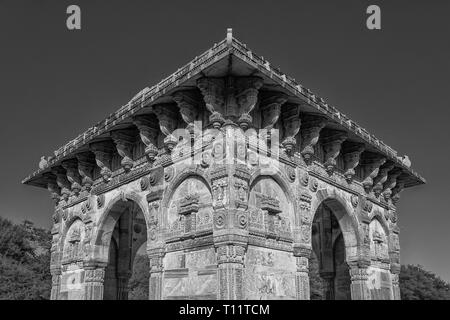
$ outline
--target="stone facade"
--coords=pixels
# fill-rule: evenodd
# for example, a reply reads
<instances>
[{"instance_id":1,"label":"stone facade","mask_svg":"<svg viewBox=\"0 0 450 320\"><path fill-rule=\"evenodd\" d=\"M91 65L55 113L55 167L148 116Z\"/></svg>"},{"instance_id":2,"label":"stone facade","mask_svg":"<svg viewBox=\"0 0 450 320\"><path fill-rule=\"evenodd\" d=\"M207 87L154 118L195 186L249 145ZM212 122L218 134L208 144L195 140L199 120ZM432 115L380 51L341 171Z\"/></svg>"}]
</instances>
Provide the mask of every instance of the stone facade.
<instances>
[{"instance_id":1,"label":"stone facade","mask_svg":"<svg viewBox=\"0 0 450 320\"><path fill-rule=\"evenodd\" d=\"M113 115L55 152L46 165L26 179L24 183L48 188L55 203L52 232L53 240L51 251L52 299L126 299L133 259L139 247L145 242L150 263L149 299L310 299L309 262L312 253L317 257L326 299L399 299L399 233L396 205L402 189L423 183L423 179L402 162L394 151L316 96L280 72L228 34L227 38L156 86L142 91Z\"/></svg>"}]
</instances>

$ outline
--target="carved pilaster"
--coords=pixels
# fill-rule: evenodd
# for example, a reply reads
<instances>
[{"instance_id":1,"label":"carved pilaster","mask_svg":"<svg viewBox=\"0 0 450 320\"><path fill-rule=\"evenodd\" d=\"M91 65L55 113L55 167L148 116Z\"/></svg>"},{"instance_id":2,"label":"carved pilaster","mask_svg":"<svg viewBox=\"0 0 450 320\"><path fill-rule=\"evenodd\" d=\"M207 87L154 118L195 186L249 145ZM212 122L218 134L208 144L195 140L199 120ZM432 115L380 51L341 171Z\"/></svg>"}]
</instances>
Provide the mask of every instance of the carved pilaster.
<instances>
[{"instance_id":1,"label":"carved pilaster","mask_svg":"<svg viewBox=\"0 0 450 320\"><path fill-rule=\"evenodd\" d=\"M284 138L282 142L282 145L285 149L288 154L291 154L295 147L297 143L297 135L300 130L301 123L300 116L300 106L293 104L283 104L282 120L284 129Z\"/></svg>"},{"instance_id":2,"label":"carved pilaster","mask_svg":"<svg viewBox=\"0 0 450 320\"><path fill-rule=\"evenodd\" d=\"M258 98L258 90L262 87L263 83L262 79L258 77L245 77L241 78L236 78L236 101L240 108L241 115L238 121L239 124L243 130L247 129L252 121L252 116L251 118L250 113L256 105Z\"/></svg>"},{"instance_id":3,"label":"carved pilaster","mask_svg":"<svg viewBox=\"0 0 450 320\"><path fill-rule=\"evenodd\" d=\"M109 181L112 175L112 158L114 150L114 145L109 141L104 141L100 142L90 143L90 150L94 153L97 166L101 169L100 174L105 182Z\"/></svg>"},{"instance_id":4,"label":"carved pilaster","mask_svg":"<svg viewBox=\"0 0 450 320\"><path fill-rule=\"evenodd\" d=\"M163 286L162 288L163 274L163 260L165 253L163 246L158 248L154 248L150 250L146 250L148 255L150 264L149 287L149 300L162 300L162 294Z\"/></svg>"},{"instance_id":5,"label":"carved pilaster","mask_svg":"<svg viewBox=\"0 0 450 320\"><path fill-rule=\"evenodd\" d=\"M63 168L58 166L53 168L52 171L53 174L56 175L56 182L60 189L61 197L66 203L69 199L71 192L71 184L67 178L66 172Z\"/></svg>"},{"instance_id":6,"label":"carved pilaster","mask_svg":"<svg viewBox=\"0 0 450 320\"><path fill-rule=\"evenodd\" d=\"M327 135L323 139L324 158L324 162L325 168L328 174L332 174L336 166L336 159L340 153L342 144L347 138L347 134L344 132L332 130L327 132Z\"/></svg>"},{"instance_id":7,"label":"carved pilaster","mask_svg":"<svg viewBox=\"0 0 450 320\"><path fill-rule=\"evenodd\" d=\"M393 163L389 161L385 163L380 167L378 175L374 178L373 182L374 186L373 189L374 193L377 198L381 195L383 188L384 183L387 181L388 177L388 172L392 170L394 167L394 163Z\"/></svg>"},{"instance_id":8,"label":"carved pilaster","mask_svg":"<svg viewBox=\"0 0 450 320\"><path fill-rule=\"evenodd\" d=\"M217 247L217 255L219 286L219 291L218 300L238 300L243 299L243 275L244 267L245 247L240 245L228 245L224 244Z\"/></svg>"},{"instance_id":9,"label":"carved pilaster","mask_svg":"<svg viewBox=\"0 0 450 320\"><path fill-rule=\"evenodd\" d=\"M309 270L309 259L312 251L310 247L300 246L295 246L294 249L294 255L296 258L297 271L296 272L296 282L297 300L310 300Z\"/></svg>"},{"instance_id":10,"label":"carved pilaster","mask_svg":"<svg viewBox=\"0 0 450 320\"><path fill-rule=\"evenodd\" d=\"M133 119L133 122L138 129L140 137L145 146L145 153L148 160L152 165L158 155L157 140L159 132L158 127L157 120L147 116L138 116Z\"/></svg>"},{"instance_id":11,"label":"carved pilaster","mask_svg":"<svg viewBox=\"0 0 450 320\"><path fill-rule=\"evenodd\" d=\"M52 284L51 289L50 300L58 300L59 298L60 291L61 285L61 269L59 268L54 268L51 270L52 280Z\"/></svg>"},{"instance_id":12,"label":"carved pilaster","mask_svg":"<svg viewBox=\"0 0 450 320\"><path fill-rule=\"evenodd\" d=\"M374 183L373 179L378 175L380 166L386 162L386 158L380 156L376 154L367 154L361 161L360 165L362 166L364 179L363 179L362 183L365 190L368 194L372 189Z\"/></svg>"},{"instance_id":13,"label":"carved pilaster","mask_svg":"<svg viewBox=\"0 0 450 320\"><path fill-rule=\"evenodd\" d=\"M117 131L112 131L111 136L116 146L118 153L122 159L121 164L125 172L129 172L133 166L134 162L132 158L133 145L135 141L135 137L132 131L124 130L119 130Z\"/></svg>"},{"instance_id":14,"label":"carved pilaster","mask_svg":"<svg viewBox=\"0 0 450 320\"><path fill-rule=\"evenodd\" d=\"M317 143L319 139L319 135L321 130L325 127L327 121L324 117L318 116L307 115L302 118L302 126L300 130L302 143L301 146L301 153L306 163L310 164L312 160L312 156L314 155L314 147Z\"/></svg>"},{"instance_id":15,"label":"carved pilaster","mask_svg":"<svg viewBox=\"0 0 450 320\"><path fill-rule=\"evenodd\" d=\"M367 266L351 265L350 266L351 290L351 296L352 300L370 300L371 298L369 289L367 283L368 277Z\"/></svg>"},{"instance_id":16,"label":"carved pilaster","mask_svg":"<svg viewBox=\"0 0 450 320\"><path fill-rule=\"evenodd\" d=\"M156 105L152 107L154 112L158 118L160 129L164 136L165 136L164 140L164 144L167 152L171 152L177 143L178 142L173 135L174 130L176 129L178 116L175 107L171 104L159 104L161 105Z\"/></svg>"},{"instance_id":17,"label":"carved pilaster","mask_svg":"<svg viewBox=\"0 0 450 320\"><path fill-rule=\"evenodd\" d=\"M95 156L89 152L80 153L76 155L78 162L78 171L81 177L82 187L82 191L87 195L90 191L92 187L94 181L93 176L93 172L95 165Z\"/></svg>"},{"instance_id":18,"label":"carved pilaster","mask_svg":"<svg viewBox=\"0 0 450 320\"><path fill-rule=\"evenodd\" d=\"M197 85L200 90L202 94L207 108L211 113L210 117L210 121L216 129L220 128L224 122L225 95L225 84L224 79L220 78L209 78L205 77L197 80Z\"/></svg>"},{"instance_id":19,"label":"carved pilaster","mask_svg":"<svg viewBox=\"0 0 450 320\"><path fill-rule=\"evenodd\" d=\"M84 278L85 286L85 300L103 300L103 290L104 290L103 286L105 275L105 266L101 265L92 264L88 264L84 266L85 272Z\"/></svg>"},{"instance_id":20,"label":"carved pilaster","mask_svg":"<svg viewBox=\"0 0 450 320\"><path fill-rule=\"evenodd\" d=\"M361 154L365 149L363 144L355 143L350 143L344 142L343 146L344 168L344 175L348 183L352 183L351 182L356 173L355 168L359 165Z\"/></svg>"}]
</instances>

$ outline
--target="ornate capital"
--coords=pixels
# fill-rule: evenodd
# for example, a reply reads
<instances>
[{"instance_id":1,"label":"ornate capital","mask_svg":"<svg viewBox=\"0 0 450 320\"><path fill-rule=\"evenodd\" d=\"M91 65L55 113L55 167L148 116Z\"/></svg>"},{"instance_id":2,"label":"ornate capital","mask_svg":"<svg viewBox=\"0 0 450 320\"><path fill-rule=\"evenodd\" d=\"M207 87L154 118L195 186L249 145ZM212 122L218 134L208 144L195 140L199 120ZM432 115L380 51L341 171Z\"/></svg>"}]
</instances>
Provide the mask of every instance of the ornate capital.
<instances>
[{"instance_id":1,"label":"ornate capital","mask_svg":"<svg viewBox=\"0 0 450 320\"><path fill-rule=\"evenodd\" d=\"M138 128L140 137L145 146L145 153L150 163L153 163L158 155L157 140L159 132L157 120L149 116L137 116L133 118L134 125Z\"/></svg>"},{"instance_id":2,"label":"ornate capital","mask_svg":"<svg viewBox=\"0 0 450 320\"><path fill-rule=\"evenodd\" d=\"M292 151L297 143L296 137L300 129L301 124L300 115L300 106L295 104L287 104L289 105L284 104L283 106L282 119L284 131L284 137L282 145L286 150L288 154Z\"/></svg>"},{"instance_id":3,"label":"ornate capital","mask_svg":"<svg viewBox=\"0 0 450 320\"><path fill-rule=\"evenodd\" d=\"M112 158L114 151L114 146L111 141L104 141L100 142L96 142L89 145L90 150L94 153L97 166L101 169L100 173L104 181L106 182L110 180L112 173Z\"/></svg>"},{"instance_id":4,"label":"ornate capital","mask_svg":"<svg viewBox=\"0 0 450 320\"><path fill-rule=\"evenodd\" d=\"M363 169L363 174L364 178L362 183L365 190L368 194L370 192L374 184L373 179L378 175L380 166L386 162L386 158L376 154L367 154L361 161L361 165Z\"/></svg>"},{"instance_id":5,"label":"ornate capital","mask_svg":"<svg viewBox=\"0 0 450 320\"><path fill-rule=\"evenodd\" d=\"M217 261L219 265L225 263L237 263L242 264L244 263L245 251L245 247L238 245L222 245L217 248Z\"/></svg>"},{"instance_id":6,"label":"ornate capital","mask_svg":"<svg viewBox=\"0 0 450 320\"><path fill-rule=\"evenodd\" d=\"M93 178L93 172L95 165L95 157L93 153L89 152L81 153L75 155L78 161L78 171L81 177L82 185L82 191L89 193L92 187L94 179Z\"/></svg>"},{"instance_id":7,"label":"ornate capital","mask_svg":"<svg viewBox=\"0 0 450 320\"><path fill-rule=\"evenodd\" d=\"M323 139L323 144L325 159L324 163L326 170L328 174L332 174L336 166L336 159L340 153L342 144L347 138L347 133L335 130L327 131L327 135Z\"/></svg>"},{"instance_id":8,"label":"ornate capital","mask_svg":"<svg viewBox=\"0 0 450 320\"><path fill-rule=\"evenodd\" d=\"M81 190L81 177L78 171L78 163L76 159L69 159L71 160L66 160L61 163L62 166L66 171L67 178L71 185L71 191L77 196L78 196Z\"/></svg>"},{"instance_id":9,"label":"ornate capital","mask_svg":"<svg viewBox=\"0 0 450 320\"><path fill-rule=\"evenodd\" d=\"M111 136L116 146L118 153L122 159L121 164L126 173L127 172L130 171L134 163L132 157L133 145L135 141L135 137L133 132L128 130L119 130L111 132Z\"/></svg>"},{"instance_id":10,"label":"ornate capital","mask_svg":"<svg viewBox=\"0 0 450 320\"><path fill-rule=\"evenodd\" d=\"M302 126L300 130L302 143L301 146L301 153L306 163L310 164L312 160L312 156L314 155L314 147L317 143L319 139L320 132L325 126L327 122L326 118L321 116L307 115L302 118Z\"/></svg>"},{"instance_id":11,"label":"ornate capital","mask_svg":"<svg viewBox=\"0 0 450 320\"><path fill-rule=\"evenodd\" d=\"M252 120L250 113L256 105L258 98L258 90L262 87L263 83L262 78L256 77L242 77L236 79L236 101L240 108L241 117L238 121L243 130L247 129Z\"/></svg>"},{"instance_id":12,"label":"ornate capital","mask_svg":"<svg viewBox=\"0 0 450 320\"><path fill-rule=\"evenodd\" d=\"M219 128L225 122L223 117L224 113L225 97L225 84L224 79L220 78L212 78L204 77L197 80L197 85L201 92L203 96L206 107L211 113L210 120L215 128Z\"/></svg>"},{"instance_id":13,"label":"ornate capital","mask_svg":"<svg viewBox=\"0 0 450 320\"><path fill-rule=\"evenodd\" d=\"M358 165L360 160L361 154L364 150L364 144L356 143L349 143L345 142L343 146L344 168L344 175L348 183L350 183L356 173L355 169Z\"/></svg>"},{"instance_id":14,"label":"ornate capital","mask_svg":"<svg viewBox=\"0 0 450 320\"><path fill-rule=\"evenodd\" d=\"M373 190L376 197L378 198L382 192L384 183L387 181L388 177L388 172L392 170L394 167L394 163L393 163L389 161L385 163L380 167L378 175L373 179L373 183L374 185Z\"/></svg>"}]
</instances>

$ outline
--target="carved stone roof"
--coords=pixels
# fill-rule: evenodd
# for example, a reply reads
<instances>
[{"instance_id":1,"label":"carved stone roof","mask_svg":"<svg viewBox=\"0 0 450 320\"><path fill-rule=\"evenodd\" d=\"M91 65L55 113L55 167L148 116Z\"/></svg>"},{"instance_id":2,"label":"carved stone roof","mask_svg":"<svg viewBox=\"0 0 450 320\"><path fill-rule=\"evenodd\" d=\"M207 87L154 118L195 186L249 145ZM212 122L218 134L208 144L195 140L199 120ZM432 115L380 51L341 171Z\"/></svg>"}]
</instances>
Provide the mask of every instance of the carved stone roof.
<instances>
[{"instance_id":1,"label":"carved stone roof","mask_svg":"<svg viewBox=\"0 0 450 320\"><path fill-rule=\"evenodd\" d=\"M37 180L53 166L70 157L76 153L84 151L83 147L106 136L110 135L111 130L130 123L133 116L139 115L141 110L150 105L168 102L167 97L177 89L194 87L197 79L204 76L215 77L222 77L230 73L236 76L256 75L264 78L264 88L272 88L283 92L289 96L289 102L301 104L303 111L322 115L329 119L332 126L338 129L346 131L353 139L364 143L374 151L382 154L409 175L404 187L425 183L425 179L404 164L402 160L397 156L397 152L346 116L336 108L300 84L293 78L287 75L263 58L255 54L243 43L232 37L230 32L227 38L218 43L152 87L143 89L124 105L120 106L118 110L65 144L55 151L53 156L49 157L48 166L33 173L24 179L21 183L44 186Z\"/></svg>"}]
</instances>

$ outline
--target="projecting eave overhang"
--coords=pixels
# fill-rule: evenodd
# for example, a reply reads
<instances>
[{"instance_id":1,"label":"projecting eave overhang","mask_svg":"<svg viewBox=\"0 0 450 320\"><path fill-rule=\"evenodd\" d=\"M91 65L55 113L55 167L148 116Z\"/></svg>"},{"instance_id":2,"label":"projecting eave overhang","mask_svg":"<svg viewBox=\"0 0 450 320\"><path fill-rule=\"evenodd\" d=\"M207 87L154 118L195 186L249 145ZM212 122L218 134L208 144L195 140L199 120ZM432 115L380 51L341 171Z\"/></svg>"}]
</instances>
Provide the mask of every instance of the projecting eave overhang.
<instances>
[{"instance_id":1,"label":"projecting eave overhang","mask_svg":"<svg viewBox=\"0 0 450 320\"><path fill-rule=\"evenodd\" d=\"M320 114L329 119L328 127L346 131L352 141L365 143L366 150L381 154L402 170L402 177L405 183L405 188L425 183L425 179L404 164L395 151L340 112L334 107L329 105L321 98L299 84L292 78L284 74L278 69L271 66L269 62L251 52L246 46L233 38L231 41L224 40L193 60L173 74L147 90L143 90L127 103L102 121L90 128L62 147L55 151L55 156L50 160L47 168L38 170L23 180L22 183L43 187L47 187L43 174L50 171L50 167L54 166L80 152L87 151L89 143L109 138L109 131L132 126L132 117L149 112L147 107L155 104L173 102L171 95L178 90L196 88L197 80L202 77L222 77L227 75L240 76L260 76L265 81L261 90L273 90L283 92L289 96L288 102L300 104L302 112Z\"/></svg>"}]
</instances>

